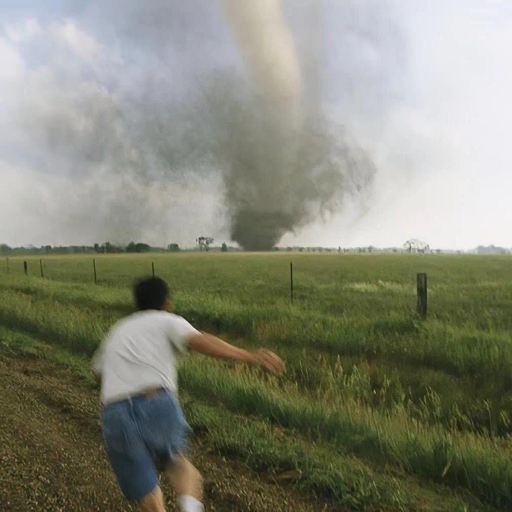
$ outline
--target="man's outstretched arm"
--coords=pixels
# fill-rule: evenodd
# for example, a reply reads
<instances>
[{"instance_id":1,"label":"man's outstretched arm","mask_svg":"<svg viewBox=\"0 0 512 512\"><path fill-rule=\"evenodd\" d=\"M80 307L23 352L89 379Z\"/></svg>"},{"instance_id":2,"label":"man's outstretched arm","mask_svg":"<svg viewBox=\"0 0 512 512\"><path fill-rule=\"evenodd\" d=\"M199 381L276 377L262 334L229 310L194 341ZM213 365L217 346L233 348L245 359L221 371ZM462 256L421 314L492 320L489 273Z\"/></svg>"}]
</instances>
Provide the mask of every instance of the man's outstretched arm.
<instances>
[{"instance_id":1,"label":"man's outstretched arm","mask_svg":"<svg viewBox=\"0 0 512 512\"><path fill-rule=\"evenodd\" d=\"M285 367L284 363L277 355L270 351L263 349L255 351L248 351L232 345L211 334L201 332L189 335L186 340L189 350L197 352L211 357L243 362L261 366L273 373L282 373Z\"/></svg>"}]
</instances>

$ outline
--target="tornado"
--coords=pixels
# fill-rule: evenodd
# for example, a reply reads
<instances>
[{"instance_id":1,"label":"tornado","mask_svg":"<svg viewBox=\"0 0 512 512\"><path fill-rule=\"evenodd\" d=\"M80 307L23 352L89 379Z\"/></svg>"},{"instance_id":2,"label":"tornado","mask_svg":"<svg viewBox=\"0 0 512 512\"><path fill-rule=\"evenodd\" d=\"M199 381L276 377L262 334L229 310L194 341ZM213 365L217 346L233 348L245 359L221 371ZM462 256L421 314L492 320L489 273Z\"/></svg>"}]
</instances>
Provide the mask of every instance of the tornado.
<instances>
[{"instance_id":1,"label":"tornado","mask_svg":"<svg viewBox=\"0 0 512 512\"><path fill-rule=\"evenodd\" d=\"M229 126L227 139L223 141L220 162L223 169L226 205L231 219L231 238L247 250L271 250L286 232L291 232L329 211L338 210L344 193L361 188L374 173L373 165L363 152L350 147L343 133L333 129L319 113L307 111L304 95L301 65L290 28L286 21L280 0L222 0L222 6L248 70L252 86L252 100L240 102L225 121Z\"/></svg>"}]
</instances>

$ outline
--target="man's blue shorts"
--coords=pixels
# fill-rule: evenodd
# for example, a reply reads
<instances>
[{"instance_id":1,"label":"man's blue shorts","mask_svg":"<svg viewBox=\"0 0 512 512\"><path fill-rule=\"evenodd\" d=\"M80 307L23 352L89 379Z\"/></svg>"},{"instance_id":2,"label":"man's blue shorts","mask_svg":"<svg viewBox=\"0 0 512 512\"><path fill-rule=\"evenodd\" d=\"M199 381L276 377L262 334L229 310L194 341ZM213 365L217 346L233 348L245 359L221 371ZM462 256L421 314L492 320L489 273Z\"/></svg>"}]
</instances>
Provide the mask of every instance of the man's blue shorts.
<instances>
[{"instance_id":1,"label":"man's blue shorts","mask_svg":"<svg viewBox=\"0 0 512 512\"><path fill-rule=\"evenodd\" d=\"M185 419L177 398L171 391L162 390L152 397L140 396L113 403L105 406L102 411L102 428L107 454L122 491L126 498L138 502L153 491L158 484L157 471L166 468L176 455L187 449L187 437L191 430Z\"/></svg>"}]
</instances>

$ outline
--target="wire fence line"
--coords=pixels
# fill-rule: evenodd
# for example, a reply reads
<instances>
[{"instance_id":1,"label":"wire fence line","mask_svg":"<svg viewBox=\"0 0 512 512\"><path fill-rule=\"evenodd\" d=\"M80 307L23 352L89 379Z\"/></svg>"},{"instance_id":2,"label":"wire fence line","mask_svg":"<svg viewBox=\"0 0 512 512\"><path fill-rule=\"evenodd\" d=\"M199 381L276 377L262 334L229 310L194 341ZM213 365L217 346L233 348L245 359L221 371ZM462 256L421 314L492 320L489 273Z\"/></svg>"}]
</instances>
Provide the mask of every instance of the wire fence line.
<instances>
[{"instance_id":1,"label":"wire fence line","mask_svg":"<svg viewBox=\"0 0 512 512\"><path fill-rule=\"evenodd\" d=\"M416 295L417 313L422 318L426 320L428 308L428 297L427 274L423 272L416 275ZM289 262L289 290L290 303L294 305L294 271L293 262ZM96 261L96 258L92 258L91 273L91 282L96 285L100 284L99 273ZM45 266L43 258L39 258L38 263L39 272L35 271L31 276L38 276L42 278L50 278L47 273L45 277ZM24 259L22 262L22 271L19 273L29 277L30 270L29 261ZM12 263L7 256L4 269L7 274L16 273L10 271L14 270ZM151 260L151 265L146 274L155 277L156 273L155 261ZM34 262L37 268L37 259L33 258L30 262ZM109 284L110 281L101 282L101 284Z\"/></svg>"}]
</instances>

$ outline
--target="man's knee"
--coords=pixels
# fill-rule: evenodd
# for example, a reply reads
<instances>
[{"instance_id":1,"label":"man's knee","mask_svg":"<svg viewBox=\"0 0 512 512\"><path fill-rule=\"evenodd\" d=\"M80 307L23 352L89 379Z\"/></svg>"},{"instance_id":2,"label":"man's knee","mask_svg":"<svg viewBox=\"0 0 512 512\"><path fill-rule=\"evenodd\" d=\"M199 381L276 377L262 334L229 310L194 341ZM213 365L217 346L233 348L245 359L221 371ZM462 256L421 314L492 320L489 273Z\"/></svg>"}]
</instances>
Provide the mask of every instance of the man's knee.
<instances>
[{"instance_id":1,"label":"man's knee","mask_svg":"<svg viewBox=\"0 0 512 512\"><path fill-rule=\"evenodd\" d=\"M197 469L189 460L184 457L180 457L176 462L174 469L176 473L178 473L184 478L191 482L201 485L203 480L201 473Z\"/></svg>"},{"instance_id":2,"label":"man's knee","mask_svg":"<svg viewBox=\"0 0 512 512\"><path fill-rule=\"evenodd\" d=\"M191 462L186 459L185 460L186 468L186 472L189 477L189 479L193 481L202 486L203 478L201 474L198 470Z\"/></svg>"},{"instance_id":3,"label":"man's knee","mask_svg":"<svg viewBox=\"0 0 512 512\"><path fill-rule=\"evenodd\" d=\"M202 497L202 492L203 480L202 476L195 466L187 459L182 456L175 460L170 470L169 475L172 484L178 494L189 494L199 499Z\"/></svg>"}]
</instances>

